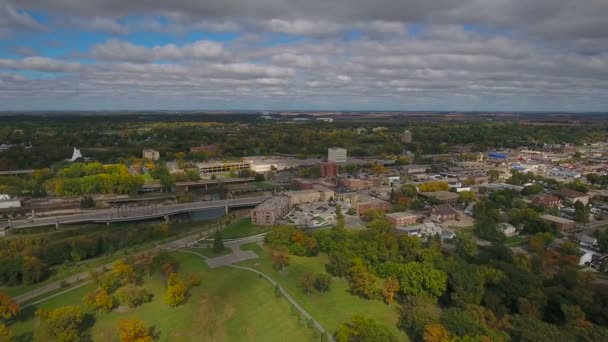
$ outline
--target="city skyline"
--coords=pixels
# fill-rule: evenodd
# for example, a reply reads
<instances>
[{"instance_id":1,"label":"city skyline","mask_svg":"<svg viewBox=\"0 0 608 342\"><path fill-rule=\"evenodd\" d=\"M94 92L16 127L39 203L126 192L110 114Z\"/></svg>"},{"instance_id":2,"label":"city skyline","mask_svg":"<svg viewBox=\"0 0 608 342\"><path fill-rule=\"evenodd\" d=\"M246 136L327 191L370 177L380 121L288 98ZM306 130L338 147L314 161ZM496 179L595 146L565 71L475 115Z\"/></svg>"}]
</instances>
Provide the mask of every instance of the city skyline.
<instances>
[{"instance_id":1,"label":"city skyline","mask_svg":"<svg viewBox=\"0 0 608 342\"><path fill-rule=\"evenodd\" d=\"M0 0L0 110L297 110L568 111L605 111L608 98L608 22L603 18L608 11L608 2L598 1L571 4L552 1L496 1L491 5L470 1L386 1L381 5L363 1L296 2L283 0L260 1L175 1L168 3L153 0L133 2L89 1L84 7L80 1Z\"/></svg>"}]
</instances>

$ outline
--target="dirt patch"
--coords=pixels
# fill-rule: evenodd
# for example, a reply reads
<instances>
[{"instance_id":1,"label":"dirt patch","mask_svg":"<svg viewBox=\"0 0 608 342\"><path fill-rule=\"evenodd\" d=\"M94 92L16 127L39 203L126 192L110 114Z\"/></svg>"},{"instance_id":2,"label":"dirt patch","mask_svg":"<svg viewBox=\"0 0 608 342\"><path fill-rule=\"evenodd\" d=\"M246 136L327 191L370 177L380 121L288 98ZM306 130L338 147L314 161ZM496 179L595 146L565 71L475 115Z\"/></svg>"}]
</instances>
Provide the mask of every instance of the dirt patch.
<instances>
[{"instance_id":1,"label":"dirt patch","mask_svg":"<svg viewBox=\"0 0 608 342\"><path fill-rule=\"evenodd\" d=\"M118 307L113 311L120 313L127 313L131 311L132 309L127 306L122 305Z\"/></svg>"}]
</instances>

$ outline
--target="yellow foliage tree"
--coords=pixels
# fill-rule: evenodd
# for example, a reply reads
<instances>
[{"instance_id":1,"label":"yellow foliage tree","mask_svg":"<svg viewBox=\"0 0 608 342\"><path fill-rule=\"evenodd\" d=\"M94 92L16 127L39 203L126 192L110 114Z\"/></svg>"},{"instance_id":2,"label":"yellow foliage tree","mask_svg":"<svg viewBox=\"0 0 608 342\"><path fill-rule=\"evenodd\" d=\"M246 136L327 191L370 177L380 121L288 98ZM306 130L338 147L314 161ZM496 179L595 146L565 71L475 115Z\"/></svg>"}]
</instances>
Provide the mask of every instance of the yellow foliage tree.
<instances>
[{"instance_id":1,"label":"yellow foliage tree","mask_svg":"<svg viewBox=\"0 0 608 342\"><path fill-rule=\"evenodd\" d=\"M446 191L449 189L449 185L447 182L443 181L430 181L419 185L419 190L422 192L429 192Z\"/></svg>"},{"instance_id":2,"label":"yellow foliage tree","mask_svg":"<svg viewBox=\"0 0 608 342\"><path fill-rule=\"evenodd\" d=\"M86 304L92 308L93 310L98 311L102 313L106 313L111 311L114 306L114 301L113 297L109 295L105 289L100 289L93 293L87 295L84 300Z\"/></svg>"},{"instance_id":3,"label":"yellow foliage tree","mask_svg":"<svg viewBox=\"0 0 608 342\"><path fill-rule=\"evenodd\" d=\"M399 289L400 288L399 283L394 277L389 277L385 282L384 287L384 291L383 291L387 304L390 306L394 300L394 295Z\"/></svg>"},{"instance_id":4,"label":"yellow foliage tree","mask_svg":"<svg viewBox=\"0 0 608 342\"><path fill-rule=\"evenodd\" d=\"M186 295L187 289L183 282L179 279L178 279L176 274L171 274L168 281L167 292L166 290L165 301L171 306L177 306L184 302Z\"/></svg>"},{"instance_id":5,"label":"yellow foliage tree","mask_svg":"<svg viewBox=\"0 0 608 342\"><path fill-rule=\"evenodd\" d=\"M135 280L135 272L133 266L123 260L117 260L113 265L113 270L119 277L127 282L133 283Z\"/></svg>"},{"instance_id":6,"label":"yellow foliage tree","mask_svg":"<svg viewBox=\"0 0 608 342\"><path fill-rule=\"evenodd\" d=\"M119 319L119 328L120 332L119 334L121 342L152 342L153 340L148 331L141 320L134 318L136 319Z\"/></svg>"},{"instance_id":7,"label":"yellow foliage tree","mask_svg":"<svg viewBox=\"0 0 608 342\"><path fill-rule=\"evenodd\" d=\"M0 318L7 320L15 316L19 313L20 309L18 304L10 297L4 293L0 292Z\"/></svg>"},{"instance_id":8,"label":"yellow foliage tree","mask_svg":"<svg viewBox=\"0 0 608 342\"><path fill-rule=\"evenodd\" d=\"M423 342L448 342L452 341L450 334L441 324L430 324L425 327L423 337Z\"/></svg>"}]
</instances>

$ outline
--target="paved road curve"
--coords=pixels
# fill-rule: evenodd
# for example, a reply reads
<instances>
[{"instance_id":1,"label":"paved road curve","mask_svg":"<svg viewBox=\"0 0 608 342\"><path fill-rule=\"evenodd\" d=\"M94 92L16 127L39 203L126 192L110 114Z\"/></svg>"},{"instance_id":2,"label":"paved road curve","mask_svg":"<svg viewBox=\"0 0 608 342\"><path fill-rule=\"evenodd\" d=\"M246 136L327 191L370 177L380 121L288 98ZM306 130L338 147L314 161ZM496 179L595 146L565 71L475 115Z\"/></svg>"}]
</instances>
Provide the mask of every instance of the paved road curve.
<instances>
[{"instance_id":1,"label":"paved road curve","mask_svg":"<svg viewBox=\"0 0 608 342\"><path fill-rule=\"evenodd\" d=\"M12 229L17 229L62 224L89 223L124 222L162 217L175 214L200 210L204 209L255 206L268 198L270 196L258 196L256 197L242 198L223 200L177 204L162 206L147 206L131 208L119 208L100 210L83 214L65 215L14 221L11 222Z\"/></svg>"}]
</instances>

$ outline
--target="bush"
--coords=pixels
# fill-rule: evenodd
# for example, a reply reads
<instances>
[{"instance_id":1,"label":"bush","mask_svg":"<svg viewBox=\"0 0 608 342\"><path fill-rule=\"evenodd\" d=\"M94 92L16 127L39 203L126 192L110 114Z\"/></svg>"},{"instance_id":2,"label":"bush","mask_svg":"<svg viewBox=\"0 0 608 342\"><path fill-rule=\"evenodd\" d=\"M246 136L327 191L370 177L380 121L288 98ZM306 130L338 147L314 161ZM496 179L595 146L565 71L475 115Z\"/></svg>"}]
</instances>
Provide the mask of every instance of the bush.
<instances>
[{"instance_id":1,"label":"bush","mask_svg":"<svg viewBox=\"0 0 608 342\"><path fill-rule=\"evenodd\" d=\"M134 308L144 303L151 302L153 295L145 289L143 288L133 286L129 286L119 290L116 295L120 303L129 307L130 308Z\"/></svg>"}]
</instances>

